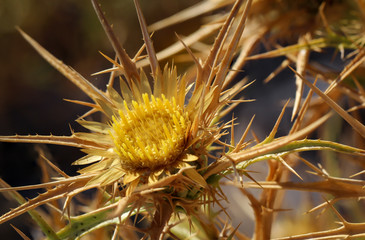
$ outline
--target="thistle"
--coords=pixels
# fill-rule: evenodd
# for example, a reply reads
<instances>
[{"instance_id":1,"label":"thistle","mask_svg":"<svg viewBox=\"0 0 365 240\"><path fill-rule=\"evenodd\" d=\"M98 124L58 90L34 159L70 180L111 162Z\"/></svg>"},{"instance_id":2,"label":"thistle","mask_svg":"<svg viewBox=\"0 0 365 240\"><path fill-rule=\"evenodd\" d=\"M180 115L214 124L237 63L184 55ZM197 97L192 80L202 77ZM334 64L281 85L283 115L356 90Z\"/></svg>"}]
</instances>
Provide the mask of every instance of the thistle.
<instances>
[{"instance_id":1,"label":"thistle","mask_svg":"<svg viewBox=\"0 0 365 240\"><path fill-rule=\"evenodd\" d=\"M141 192L149 189L150 193L139 199L132 209L149 206L150 202L158 207L154 219L160 218L164 214L166 219L156 227L153 221L149 231L152 238L157 238L170 216L176 206L176 199L181 199L178 204L187 212L196 212L197 205L185 200L198 199L202 196L209 196L212 192L202 174L206 171L209 146L216 142L224 134L225 125L220 126L217 122L224 114L223 109L232 104L237 105L231 99L242 90L242 82L224 92L223 91L224 78L233 57L233 52L225 52L222 59L221 50L228 28L241 5L241 0L236 3L232 14L218 38L211 54L202 66L196 59L198 74L195 84L188 84L185 76L177 76L176 68L167 66L161 71L142 13L136 0L135 3L150 64L152 83L142 69L138 69L135 61L138 55L131 59L117 40L110 26L96 1L92 1L97 14L116 52L119 62L106 57L117 69L112 73L111 80L105 93L97 89L91 83L57 59L21 30L19 30L22 35L46 60L80 88L92 99L95 103L76 102L93 108L77 122L93 132L77 132L68 137L46 136L27 136L1 137L3 141L39 142L80 147L87 155L73 163L77 165L90 165L79 170L80 177L74 177L74 183L81 183L73 190L67 183L69 198L66 202L66 207L74 193L97 187L112 187L112 197L123 196L128 199L128 204L132 203ZM85 117L94 112L102 112L107 119L105 123L84 120ZM235 37L230 42L233 48L242 31L246 17L244 14L241 18ZM123 73L120 77L121 94L112 87L114 79L119 72ZM62 186L63 179L53 183ZM14 211L11 217L24 211ZM3 215L3 222L8 218Z\"/></svg>"},{"instance_id":2,"label":"thistle","mask_svg":"<svg viewBox=\"0 0 365 240\"><path fill-rule=\"evenodd\" d=\"M245 168L259 161L277 162L294 174L301 177L285 160L288 155L302 151L327 149L352 154L363 154L363 150L327 141L306 139L307 135L329 119L326 115L303 129L296 129L301 122L296 122L291 133L281 138L274 138L285 109L267 138L253 146L251 141L245 140L250 124L237 144L234 139L234 120L225 123L222 118L244 100L235 98L248 84L242 80L230 87L232 79L230 68L242 35L252 1L237 0L222 24L209 53L202 60L197 58L183 40L178 38L195 65L194 77L178 76L175 65L161 68L144 18L137 0L134 1L145 45L133 58L129 57L119 42L96 0L91 0L97 15L116 53L116 58L103 55L114 67L100 73L110 73L110 80L104 93L74 70L60 61L19 28L20 33L36 50L40 55L91 98L93 102L71 101L92 108L76 121L90 132L72 132L72 136L1 136L0 141L56 144L80 148L86 155L73 163L82 166L77 176L68 176L55 166L49 163L61 176L53 181L33 186L11 187L2 181L0 191L9 191L21 205L0 217L0 224L28 211L49 239L77 239L101 229L105 230L104 238L116 239L123 234L122 228L140 232L151 239L162 239L167 235L181 239L193 236L193 228L200 239L233 238L237 232L236 226L227 225L221 228L215 218L218 214L209 207L215 203L225 211L221 203L226 197L220 186L222 177L245 175L259 185ZM56 230L41 217L34 208L64 198L61 213L66 222L63 228ZM93 199L97 207L77 216L71 216L72 198L87 190L97 188L100 197ZM33 188L47 188L46 192L33 199L25 200L13 191ZM147 226L139 227L130 221L130 216L142 216L147 219ZM248 192L258 219L269 212L259 213L262 209ZM96 113L101 113L106 121L100 122L85 119ZM223 142L221 137L227 134L227 129L231 129L231 142ZM150 70L148 74L142 67L147 60ZM115 89L115 81L119 81L120 92ZM145 48L148 57L140 56ZM263 239L271 234L267 233L259 235ZM263 227L263 223L259 221L257 228ZM108 227L113 227L113 233L108 232Z\"/></svg>"}]
</instances>

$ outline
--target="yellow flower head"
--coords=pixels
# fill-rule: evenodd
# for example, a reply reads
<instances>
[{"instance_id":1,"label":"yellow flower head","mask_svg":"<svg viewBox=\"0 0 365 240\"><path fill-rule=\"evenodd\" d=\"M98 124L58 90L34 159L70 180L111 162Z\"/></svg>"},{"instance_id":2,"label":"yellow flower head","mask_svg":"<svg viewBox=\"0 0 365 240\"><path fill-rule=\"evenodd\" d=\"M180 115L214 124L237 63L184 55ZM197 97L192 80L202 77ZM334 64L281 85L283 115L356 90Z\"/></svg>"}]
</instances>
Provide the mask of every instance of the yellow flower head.
<instances>
[{"instance_id":1,"label":"yellow flower head","mask_svg":"<svg viewBox=\"0 0 365 240\"><path fill-rule=\"evenodd\" d=\"M95 143L108 143L103 149L94 150L90 149L84 149L89 154L74 163L79 165L93 163L92 165L80 170L80 173L91 173L96 175L88 184L95 184L108 185L122 178L125 185L135 180L135 185L140 181L144 183L156 181L161 174L169 175L180 168L190 166L185 163L199 158L189 153L189 139L193 114L184 105L186 89L185 79L177 77L175 69L171 70L166 66L163 74L155 78L154 89L150 87L149 82L142 71L140 75L140 81L131 84L134 88L125 83L123 79L119 79L123 89L121 95L109 87L107 91L111 104L104 102L100 104L102 110L110 120L108 125L101 123L82 120L78 122L90 130L104 129L98 133L75 133L77 137L91 140ZM169 88L163 88L166 83ZM174 84L168 83L172 81L176 82Z\"/></svg>"},{"instance_id":2,"label":"yellow flower head","mask_svg":"<svg viewBox=\"0 0 365 240\"><path fill-rule=\"evenodd\" d=\"M156 98L151 94L151 101L146 93L142 95L143 100L142 104L132 100L132 109L129 109L127 104L124 100L125 109L119 111L119 117L113 117L112 129L111 133L115 146L114 150L118 153L123 168L132 171L154 171L163 169L170 165L175 163L184 150L186 141L186 133L190 122L187 115L177 103L174 97L169 101L163 94L160 98Z\"/></svg>"}]
</instances>

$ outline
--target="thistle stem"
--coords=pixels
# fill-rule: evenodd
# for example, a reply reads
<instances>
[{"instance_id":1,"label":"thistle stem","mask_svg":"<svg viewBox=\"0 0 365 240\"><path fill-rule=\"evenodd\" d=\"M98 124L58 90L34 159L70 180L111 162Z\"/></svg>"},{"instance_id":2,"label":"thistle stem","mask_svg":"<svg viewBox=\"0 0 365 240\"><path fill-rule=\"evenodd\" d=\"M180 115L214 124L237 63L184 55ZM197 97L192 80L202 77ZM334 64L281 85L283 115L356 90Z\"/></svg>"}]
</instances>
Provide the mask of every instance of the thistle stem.
<instances>
[{"instance_id":1,"label":"thistle stem","mask_svg":"<svg viewBox=\"0 0 365 240\"><path fill-rule=\"evenodd\" d=\"M149 229L150 239L153 240L162 240L164 235L163 232L165 226L168 222L173 212L172 206L167 202L163 200L159 201L158 205L156 207L156 211L154 215L153 220Z\"/></svg>"}]
</instances>

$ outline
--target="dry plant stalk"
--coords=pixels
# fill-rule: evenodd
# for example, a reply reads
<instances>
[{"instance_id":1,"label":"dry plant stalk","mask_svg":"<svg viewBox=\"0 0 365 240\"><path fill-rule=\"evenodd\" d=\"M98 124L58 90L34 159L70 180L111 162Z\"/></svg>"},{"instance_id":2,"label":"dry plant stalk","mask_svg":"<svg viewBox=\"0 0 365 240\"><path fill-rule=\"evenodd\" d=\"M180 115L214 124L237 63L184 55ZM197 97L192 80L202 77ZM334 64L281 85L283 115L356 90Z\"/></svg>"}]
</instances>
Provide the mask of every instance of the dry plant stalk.
<instances>
[{"instance_id":1,"label":"dry plant stalk","mask_svg":"<svg viewBox=\"0 0 365 240\"><path fill-rule=\"evenodd\" d=\"M360 67L364 59L363 47L353 35L347 39L339 38L330 30L332 22L327 20L327 13L338 7L324 1L305 3L271 0L205 1L158 23L152 25L148 28L138 1L134 1L145 45L131 59L118 41L98 2L92 0L93 7L116 54L116 58L102 55L114 66L97 74L110 74L110 80L105 91L96 88L92 83L51 54L19 28L20 33L44 59L91 98L92 102L71 101L91 108L76 121L89 131L72 132L71 136L18 136L1 136L0 141L62 145L80 148L87 155L75 161L75 165L86 166L80 169L78 176L69 176L45 158L41 149L42 169L53 168L59 176L42 184L20 187L12 187L2 180L0 191L9 195L21 205L0 216L0 225L27 212L39 226L47 239L139 239L167 239L270 239L276 237L283 239L327 239L365 237L365 223L352 223L344 219L333 204L346 199L361 199L365 197L364 180L332 176L323 168L301 157L299 152L328 150L345 153L363 165L365 150L327 140L307 138L336 112L364 139L365 127L360 120L350 114L332 98L331 93L340 92L358 103L352 111L365 106L365 92L362 84L354 78L355 88L343 85L342 81ZM297 88L292 117L294 121L291 130L285 137L275 137L289 100L285 105L272 130L264 140L246 140L253 118L240 138L235 141L234 128L236 119L226 122L223 117L230 113L238 104L248 101L235 97L249 85L243 79L233 83L238 71L248 60L285 56L285 60L276 73L289 66L296 75ZM316 230L312 225L309 233L292 233L286 237L277 236L273 231L276 222L284 221L276 217L286 208L280 205L281 192L287 190L324 193L333 196L309 211L327 208L334 212L342 225L337 228ZM150 32L228 5L230 10L214 17L212 22L186 37L161 52L156 53L150 36ZM355 48L355 56L335 80L311 64L308 56L311 51L333 46ZM255 217L255 228L252 236L239 225L233 225L224 206L227 196L223 186L235 186L250 203ZM159 60L178 57L177 53L182 50L188 54L193 67L180 77L174 65L161 68ZM267 162L268 170L265 181L257 181L246 168L259 162ZM266 43L278 48L261 54L249 56L264 36L269 36ZM32 199L25 199L17 192L28 189L44 189L47 191ZM325 93L307 80L309 75L331 83ZM82 198L82 193L90 189L96 189L96 194L83 205L77 205L72 198ZM214 43L207 49L192 46L217 31ZM318 178L313 182L308 181L297 168L301 162ZM85 120L96 113L102 114L106 122ZM49 216L36 207L44 206L57 211L55 215ZM287 22L303 9L306 13L301 21ZM294 43L286 47L278 46L279 39L286 38ZM314 34L323 27L327 32L326 36L318 37ZM311 89L306 98L302 100L304 84ZM82 209L83 214L72 215L71 208ZM304 25L317 17L322 20L313 25ZM29 239L20 229L13 227L23 239ZM361 1L353 1L360 10L365 10ZM230 132L230 141L224 143L222 138ZM251 192L251 188L261 189L258 196ZM115 90L115 81L119 81L120 91ZM136 221L137 217L143 218L143 226ZM299 178L301 182L291 181L292 176ZM243 181L243 176L248 177L252 182ZM62 226L56 225L62 216ZM270 14L273 18L259 18ZM298 31L288 33L293 27ZM293 62L297 70L290 67ZM141 55L145 49L147 56ZM277 5L284 6L282 11Z\"/></svg>"}]
</instances>

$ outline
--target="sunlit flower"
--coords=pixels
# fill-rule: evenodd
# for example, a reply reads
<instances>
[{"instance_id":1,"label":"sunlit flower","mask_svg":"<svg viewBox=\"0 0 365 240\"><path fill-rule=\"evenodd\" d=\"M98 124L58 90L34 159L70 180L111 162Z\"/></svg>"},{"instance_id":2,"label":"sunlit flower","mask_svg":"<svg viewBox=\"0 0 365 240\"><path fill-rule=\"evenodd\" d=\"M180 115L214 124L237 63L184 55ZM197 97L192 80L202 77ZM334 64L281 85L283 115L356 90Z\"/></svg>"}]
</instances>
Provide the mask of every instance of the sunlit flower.
<instances>
[{"instance_id":1,"label":"sunlit flower","mask_svg":"<svg viewBox=\"0 0 365 240\"><path fill-rule=\"evenodd\" d=\"M107 185L123 179L123 184L133 183L135 187L139 182L144 183L157 181L160 177L176 173L178 169L192 166L187 163L199 160L197 156L191 154L190 146L192 142L196 141L191 132L191 127L195 116L194 112L199 103L193 100L198 98L194 98L185 105L186 94L188 90L184 77L177 77L176 69L170 70L167 66L163 72L154 78L154 87L150 87L149 82L144 73L140 71L140 80L129 86L121 78L122 96L110 89L107 93L110 106L106 102L99 104L108 119L108 124L79 120L80 124L95 132L93 133L74 133L80 138L88 139L99 145L103 145L103 149L83 149L89 154L73 163L80 165L94 163L79 171L83 174L88 173L97 174L88 184L98 183L102 185Z\"/></svg>"}]
</instances>

